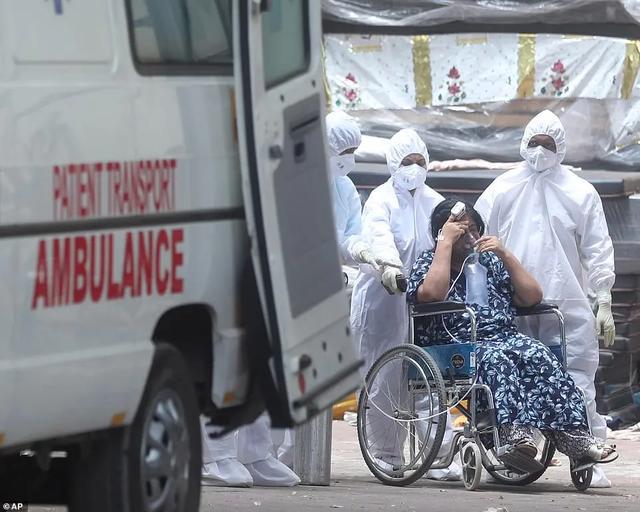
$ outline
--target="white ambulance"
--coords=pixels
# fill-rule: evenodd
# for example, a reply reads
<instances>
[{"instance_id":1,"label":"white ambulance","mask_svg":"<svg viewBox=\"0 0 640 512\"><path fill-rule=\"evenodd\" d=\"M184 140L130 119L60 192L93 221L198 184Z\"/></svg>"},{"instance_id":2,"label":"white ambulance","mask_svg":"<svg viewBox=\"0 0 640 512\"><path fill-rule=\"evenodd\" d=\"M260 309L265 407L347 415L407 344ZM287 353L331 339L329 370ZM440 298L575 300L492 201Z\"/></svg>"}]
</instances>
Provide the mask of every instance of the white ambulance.
<instances>
[{"instance_id":1,"label":"white ambulance","mask_svg":"<svg viewBox=\"0 0 640 512\"><path fill-rule=\"evenodd\" d=\"M228 429L251 420L266 406L276 426L299 424L358 386L357 362L352 349L332 215L323 136L323 97L320 55L320 2L300 0L7 0L0 2L0 406L0 499L69 503L69 511L197 511L201 462L198 414L203 413Z\"/></svg>"}]
</instances>

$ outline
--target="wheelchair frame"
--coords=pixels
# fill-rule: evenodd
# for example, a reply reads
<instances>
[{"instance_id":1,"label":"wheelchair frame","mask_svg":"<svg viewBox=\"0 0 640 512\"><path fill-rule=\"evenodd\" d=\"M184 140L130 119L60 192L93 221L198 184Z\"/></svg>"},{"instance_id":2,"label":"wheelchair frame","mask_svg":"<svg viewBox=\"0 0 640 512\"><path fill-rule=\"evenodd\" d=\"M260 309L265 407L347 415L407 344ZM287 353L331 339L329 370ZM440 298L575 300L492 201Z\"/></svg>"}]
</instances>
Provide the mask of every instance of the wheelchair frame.
<instances>
[{"instance_id":1,"label":"wheelchair frame","mask_svg":"<svg viewBox=\"0 0 640 512\"><path fill-rule=\"evenodd\" d=\"M460 403L456 406L468 420L464 430L455 434L450 452L439 459L432 457L423 458L423 464L431 459L434 463L425 468L420 465L420 474L432 469L444 469L451 464L456 454L460 450L463 466L463 480L467 489L474 490L479 486L483 466L498 482L510 485L526 485L540 478L546 469L556 449L550 440L545 438L540 460L533 460L521 455L509 445L501 445L495 413L495 401L488 385L477 382L477 376L460 379L454 378L452 373L445 375L442 367L438 366L425 347L419 347L424 354L424 359L441 372L439 376L444 381L446 404L440 404L441 414L445 414L453 400L459 400L460 396L469 396L469 408ZM409 345L415 345L415 318L461 314L467 313L471 323L471 343L475 345L477 338L477 324L475 312L464 303L450 302L409 305ZM552 314L558 319L562 365L566 370L566 338L564 317L555 305L542 303L532 307L517 309L517 317L537 316ZM577 468L571 467L571 478L576 488L582 491L588 488L591 481L593 463ZM477 414L478 392L485 392L489 407L488 413L489 425L483 425ZM416 479L408 479L405 483L399 478L395 483L388 474L383 479L373 468L365 455L365 460L376 477L384 483L392 485L406 485ZM413 460L415 452L415 426L410 423L409 450ZM486 449L481 437L489 434L493 437L493 448ZM441 437L438 446L433 446L429 453L438 453L442 442ZM509 478L501 474L501 471L517 474L516 478ZM401 345L380 357L378 361L394 350L403 350ZM365 443L359 438L363 456L365 452ZM489 458L490 454L497 461L497 465ZM411 401L415 409L415 395ZM411 389L411 377L408 382ZM360 438L361 428L358 432ZM415 411L409 413L415 415Z\"/></svg>"}]
</instances>

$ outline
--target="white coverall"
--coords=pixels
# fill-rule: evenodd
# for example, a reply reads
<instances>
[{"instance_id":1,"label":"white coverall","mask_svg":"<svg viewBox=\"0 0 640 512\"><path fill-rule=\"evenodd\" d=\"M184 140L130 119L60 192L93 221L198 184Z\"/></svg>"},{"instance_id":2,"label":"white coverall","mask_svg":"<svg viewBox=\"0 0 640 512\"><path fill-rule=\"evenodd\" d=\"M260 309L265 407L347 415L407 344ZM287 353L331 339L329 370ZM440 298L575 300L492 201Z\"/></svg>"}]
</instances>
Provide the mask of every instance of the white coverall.
<instances>
[{"instance_id":1,"label":"white coverall","mask_svg":"<svg viewBox=\"0 0 640 512\"><path fill-rule=\"evenodd\" d=\"M595 318L587 296L588 289L605 295L609 293L615 281L613 245L609 235L601 201L593 186L561 165L566 152L565 131L559 119L549 111L544 111L533 118L526 128L521 145L521 155L526 159L528 143L534 135L543 134L552 137L556 145L555 161L551 167L541 172L525 161L520 167L498 177L479 198L475 207L485 220L487 233L497 236L503 243L537 279L543 288L544 301L557 304L565 317L567 344L567 368L574 381L586 394L588 415L593 433L597 437L604 440L606 436L606 421L596 411L594 379L599 361L599 350ZM559 344L558 324L554 317L528 318L522 326L525 331L547 344Z\"/></svg>"},{"instance_id":2,"label":"white coverall","mask_svg":"<svg viewBox=\"0 0 640 512\"><path fill-rule=\"evenodd\" d=\"M412 154L422 154L428 166L428 154L426 146L414 130L404 129L395 134L391 139L386 158L391 178L373 191L365 204L362 217L363 233L376 257L388 261L397 261L402 267L403 275L408 276L416 257L423 251L432 248L434 244L431 234L430 219L433 208L445 198L422 182L412 193L399 185L392 178L400 168L404 158ZM351 309L351 322L355 346L365 363L363 370L365 374L384 352L408 340L408 314L406 298L403 294L390 295L380 283L380 274L363 264L354 285ZM400 449L406 432L373 406L368 413L368 422L376 426L368 428L369 433L394 431L398 435L392 440L371 438L373 455L385 464L393 466L403 463ZM384 399L385 391L375 386L368 397L389 415L391 413L389 400ZM449 428L440 453L444 455L450 448L451 433ZM448 477L447 471L433 472L431 476L442 478ZM389 384L398 379L388 378ZM382 382L382 376L378 375L377 381Z\"/></svg>"},{"instance_id":3,"label":"white coverall","mask_svg":"<svg viewBox=\"0 0 640 512\"><path fill-rule=\"evenodd\" d=\"M265 412L253 422L219 439L210 439L206 433L205 420L201 417L201 426L203 453L203 480L205 484L237 487L262 486L287 487L297 485L300 481L297 475L284 463L292 463L292 439L290 430L270 430L270 422L267 414Z\"/></svg>"},{"instance_id":4,"label":"white coverall","mask_svg":"<svg viewBox=\"0 0 640 512\"><path fill-rule=\"evenodd\" d=\"M330 160L331 177L333 181L332 199L337 236L342 262L346 265L356 266L363 263L371 263L376 264L372 254L362 237L361 209L362 209L360 197L354 184L347 175L355 168L355 157L353 153L342 155L346 150L357 148L361 142L361 133L356 120L343 112L337 111L328 114L325 119Z\"/></svg>"}]
</instances>

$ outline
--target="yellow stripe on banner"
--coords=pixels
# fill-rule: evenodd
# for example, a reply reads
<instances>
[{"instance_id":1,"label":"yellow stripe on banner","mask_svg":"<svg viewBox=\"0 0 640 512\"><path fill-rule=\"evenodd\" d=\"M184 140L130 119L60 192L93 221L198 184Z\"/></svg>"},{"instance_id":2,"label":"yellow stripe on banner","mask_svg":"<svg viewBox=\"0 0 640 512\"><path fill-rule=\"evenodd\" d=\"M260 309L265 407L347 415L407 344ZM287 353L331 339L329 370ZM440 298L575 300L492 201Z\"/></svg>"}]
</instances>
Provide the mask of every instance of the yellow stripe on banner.
<instances>
[{"instance_id":1,"label":"yellow stripe on banner","mask_svg":"<svg viewBox=\"0 0 640 512\"><path fill-rule=\"evenodd\" d=\"M626 45L626 54L623 67L623 78L621 92L621 99L629 99L633 92L633 88L637 77L640 64L640 41L628 41Z\"/></svg>"},{"instance_id":2,"label":"yellow stripe on banner","mask_svg":"<svg viewBox=\"0 0 640 512\"><path fill-rule=\"evenodd\" d=\"M350 48L351 53L357 54L358 53L378 53L382 51L382 44L378 43L371 44L352 44Z\"/></svg>"},{"instance_id":3,"label":"yellow stripe on banner","mask_svg":"<svg viewBox=\"0 0 640 512\"><path fill-rule=\"evenodd\" d=\"M485 34L465 34L456 36L456 42L457 46L467 46L472 45L487 44L488 40L488 36Z\"/></svg>"},{"instance_id":4,"label":"yellow stripe on banner","mask_svg":"<svg viewBox=\"0 0 640 512\"><path fill-rule=\"evenodd\" d=\"M534 95L535 75L535 63L536 43L535 34L520 34L518 42L518 81L517 98L523 98L530 97Z\"/></svg>"},{"instance_id":5,"label":"yellow stripe on banner","mask_svg":"<svg viewBox=\"0 0 640 512\"><path fill-rule=\"evenodd\" d=\"M430 60L430 40L429 36L423 35L413 36L413 61L414 79L416 103L417 106L431 106L432 102L432 82Z\"/></svg>"}]
</instances>

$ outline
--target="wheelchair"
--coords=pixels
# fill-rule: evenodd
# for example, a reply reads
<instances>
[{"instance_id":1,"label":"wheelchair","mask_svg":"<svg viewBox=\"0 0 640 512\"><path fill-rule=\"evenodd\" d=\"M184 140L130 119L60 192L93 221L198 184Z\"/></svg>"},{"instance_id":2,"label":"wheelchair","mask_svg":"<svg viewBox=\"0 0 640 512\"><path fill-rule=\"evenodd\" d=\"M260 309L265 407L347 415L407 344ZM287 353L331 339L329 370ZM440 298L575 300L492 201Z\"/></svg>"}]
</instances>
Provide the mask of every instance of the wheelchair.
<instances>
[{"instance_id":1,"label":"wheelchair","mask_svg":"<svg viewBox=\"0 0 640 512\"><path fill-rule=\"evenodd\" d=\"M468 490L478 489L484 468L498 484L527 485L539 479L548 467L555 453L555 445L541 433L536 431L537 457L533 459L502 443L499 436L493 397L490 388L476 380L476 319L474 311L463 303L441 302L409 306L409 343L392 348L380 356L369 370L358 404L357 428L359 444L365 461L373 475L385 485L404 486L414 483L429 470L448 468L457 453L461 455L463 483ZM456 343L419 347L414 342L416 318L455 314L468 315L471 323L471 338L469 343ZM519 308L516 316L554 315L558 321L561 344L549 347L566 369L566 343L564 318L555 305L542 303L529 308ZM454 404L466 418L464 429L454 433L449 453L441 454L449 409ZM585 491L591 483L593 463L578 466L571 460L571 478L576 490ZM488 407L479 412L478 402L483 398Z\"/></svg>"}]
</instances>

